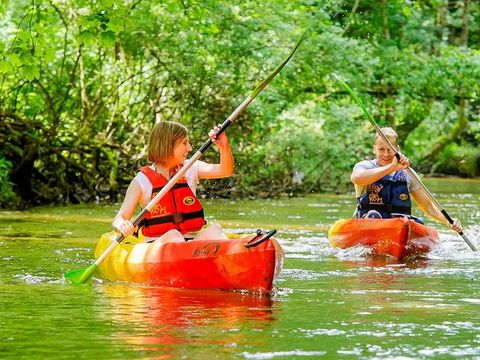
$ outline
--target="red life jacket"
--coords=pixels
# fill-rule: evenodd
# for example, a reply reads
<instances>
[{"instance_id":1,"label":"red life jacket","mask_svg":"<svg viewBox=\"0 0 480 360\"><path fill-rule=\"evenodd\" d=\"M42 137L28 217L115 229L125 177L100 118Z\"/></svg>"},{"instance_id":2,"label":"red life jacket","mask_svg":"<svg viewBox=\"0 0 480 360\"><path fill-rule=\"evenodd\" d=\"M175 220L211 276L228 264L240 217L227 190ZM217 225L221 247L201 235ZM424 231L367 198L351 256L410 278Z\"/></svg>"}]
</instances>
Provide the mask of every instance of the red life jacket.
<instances>
[{"instance_id":1,"label":"red life jacket","mask_svg":"<svg viewBox=\"0 0 480 360\"><path fill-rule=\"evenodd\" d=\"M146 215L142 222L142 232L144 236L155 237L160 236L172 229L177 229L183 234L200 230L206 222L204 216L203 208L200 202L188 185L185 177L182 177L154 206ZM167 179L162 175L153 170L148 166L144 166L139 170L146 175L153 187L151 196L151 200L167 183Z\"/></svg>"}]
</instances>

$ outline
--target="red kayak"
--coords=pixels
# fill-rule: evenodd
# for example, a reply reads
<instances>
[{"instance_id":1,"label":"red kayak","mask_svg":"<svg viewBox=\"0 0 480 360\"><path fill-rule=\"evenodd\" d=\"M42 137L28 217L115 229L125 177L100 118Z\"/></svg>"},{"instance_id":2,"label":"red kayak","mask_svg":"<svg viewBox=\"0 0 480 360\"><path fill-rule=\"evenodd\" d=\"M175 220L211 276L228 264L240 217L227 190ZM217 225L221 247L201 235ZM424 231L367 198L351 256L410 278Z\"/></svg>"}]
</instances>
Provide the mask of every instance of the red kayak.
<instances>
[{"instance_id":1,"label":"red kayak","mask_svg":"<svg viewBox=\"0 0 480 360\"><path fill-rule=\"evenodd\" d=\"M118 246L112 252L99 266L99 271L102 277L110 280L140 283L150 285L182 288L203 289L244 290L266 292L270 291L274 280L281 270L284 258L284 253L276 238L270 237L261 242L263 237L256 235L248 235L224 240L204 240L160 243L162 242L145 243L142 238L128 237ZM115 233L111 232L103 235L99 241L95 250L95 258L99 257L115 237Z\"/></svg>"},{"instance_id":2,"label":"red kayak","mask_svg":"<svg viewBox=\"0 0 480 360\"><path fill-rule=\"evenodd\" d=\"M390 255L399 260L409 257L417 256L430 252L438 243L438 233L434 228L426 226L405 217L388 219L345 219L337 221L328 231L328 238L332 246L344 249L360 245L366 246L371 248L374 254L379 254Z\"/></svg>"}]
</instances>

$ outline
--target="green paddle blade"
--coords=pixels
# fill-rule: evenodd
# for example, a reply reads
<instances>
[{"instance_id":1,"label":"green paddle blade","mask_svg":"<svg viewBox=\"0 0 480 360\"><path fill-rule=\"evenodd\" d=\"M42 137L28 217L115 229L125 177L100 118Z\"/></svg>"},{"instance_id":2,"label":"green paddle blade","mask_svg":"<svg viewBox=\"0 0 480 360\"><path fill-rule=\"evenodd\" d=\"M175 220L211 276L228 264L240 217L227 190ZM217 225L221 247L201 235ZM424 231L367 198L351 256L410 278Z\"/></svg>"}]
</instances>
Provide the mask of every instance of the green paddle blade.
<instances>
[{"instance_id":1,"label":"green paddle blade","mask_svg":"<svg viewBox=\"0 0 480 360\"><path fill-rule=\"evenodd\" d=\"M370 114L365 106L362 101L353 89L338 75L332 72L332 76L346 89L355 100L363 112L367 119L373 126L377 128L378 126L371 114Z\"/></svg>"},{"instance_id":2,"label":"green paddle blade","mask_svg":"<svg viewBox=\"0 0 480 360\"><path fill-rule=\"evenodd\" d=\"M82 284L86 282L90 279L97 268L97 266L94 262L93 264L89 266L86 270L75 270L71 271L64 275L64 277L66 281L74 284Z\"/></svg>"},{"instance_id":3,"label":"green paddle blade","mask_svg":"<svg viewBox=\"0 0 480 360\"><path fill-rule=\"evenodd\" d=\"M306 35L305 31L297 43L286 59L279 65L277 67L273 72L256 87L249 96L252 100L258 95L285 66L293 56L303 41Z\"/></svg>"}]
</instances>

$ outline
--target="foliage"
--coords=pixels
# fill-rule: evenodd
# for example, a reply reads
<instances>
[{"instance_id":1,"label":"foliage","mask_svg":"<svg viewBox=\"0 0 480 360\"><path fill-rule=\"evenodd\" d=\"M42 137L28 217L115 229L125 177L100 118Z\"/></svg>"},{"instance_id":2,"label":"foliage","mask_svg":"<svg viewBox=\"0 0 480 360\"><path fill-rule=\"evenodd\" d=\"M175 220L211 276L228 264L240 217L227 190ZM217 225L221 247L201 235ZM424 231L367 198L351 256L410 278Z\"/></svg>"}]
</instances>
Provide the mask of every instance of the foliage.
<instances>
[{"instance_id":1,"label":"foliage","mask_svg":"<svg viewBox=\"0 0 480 360\"><path fill-rule=\"evenodd\" d=\"M434 163L431 170L432 172L447 173L455 172L463 176L473 177L474 176L480 176L480 150L476 147L469 145L458 145L454 143L451 143L443 149L443 151L439 154L437 162Z\"/></svg>"},{"instance_id":2,"label":"foliage","mask_svg":"<svg viewBox=\"0 0 480 360\"><path fill-rule=\"evenodd\" d=\"M11 163L3 158L0 158L0 208L6 207L10 207L17 205L17 199L15 194L13 190L12 184L9 179L8 172L11 167Z\"/></svg>"},{"instance_id":3,"label":"foliage","mask_svg":"<svg viewBox=\"0 0 480 360\"><path fill-rule=\"evenodd\" d=\"M358 142L369 144L369 129L356 123L355 115L359 110L351 104L340 104L330 103L320 98L312 98L282 113L278 118L282 124L279 130L266 138L260 145L255 144L245 150L248 160L240 164L249 170L248 176L244 177L241 182L242 188L260 187L261 193L270 195L281 192L298 193L305 193L319 191L327 191L331 192L345 190L345 174L349 173L356 161L366 155L363 151L355 152ZM348 134L348 130L358 126L355 136ZM259 186L263 178L270 180ZM264 166L258 167L259 162Z\"/></svg>"},{"instance_id":4,"label":"foliage","mask_svg":"<svg viewBox=\"0 0 480 360\"><path fill-rule=\"evenodd\" d=\"M344 191L348 189L351 165L370 154L373 131L348 94L342 91L330 75L332 71L341 74L360 96L379 123L397 128L403 150L421 170L469 176L479 175L475 165L478 153L480 106L480 3L463 0L412 1L398 0L375 2L330 0L325 2L272 0L253 2L170 0L160 2L132 0L2 1L0 6L0 72L0 158L3 162L2 184L13 184L11 188L24 204L84 202L100 198L115 201L144 161L146 136L156 120L182 121L190 130L194 148L204 141L209 128L225 119L264 76L273 70L307 28L307 38L291 62L228 131L236 161L236 175L231 179L203 184L203 192L209 196L299 194L318 191ZM218 154L210 150L204 157L215 162ZM454 167L451 158L464 165Z\"/></svg>"}]
</instances>

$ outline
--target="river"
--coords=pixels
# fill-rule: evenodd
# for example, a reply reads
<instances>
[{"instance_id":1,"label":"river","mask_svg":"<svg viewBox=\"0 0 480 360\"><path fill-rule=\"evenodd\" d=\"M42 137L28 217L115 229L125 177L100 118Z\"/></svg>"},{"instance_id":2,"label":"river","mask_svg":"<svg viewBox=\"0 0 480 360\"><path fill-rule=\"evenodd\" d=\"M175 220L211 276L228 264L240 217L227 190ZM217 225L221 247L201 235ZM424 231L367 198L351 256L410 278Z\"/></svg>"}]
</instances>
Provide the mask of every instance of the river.
<instances>
[{"instance_id":1,"label":"river","mask_svg":"<svg viewBox=\"0 0 480 360\"><path fill-rule=\"evenodd\" d=\"M385 258L372 258L363 248L346 251L331 248L326 237L327 230L337 219L351 216L354 206L353 195L345 195L314 195L303 198L237 201L227 200L205 200L204 204L208 220L218 222L229 231L238 232L257 229L278 229L277 237L285 251L285 265L270 296L237 292L159 288L97 280L91 285L70 285L63 282L63 274L73 269L86 268L92 261L93 249L99 236L110 229L110 222L119 206L93 205L35 208L25 212L0 211L0 359L121 359L295 359L312 358L379 359L480 358L480 256L469 249L462 239L445 226L437 224L441 240L439 246L424 259L401 263ZM459 179L427 179L426 183L450 215L461 219L468 237L480 247L480 181Z\"/></svg>"}]
</instances>

